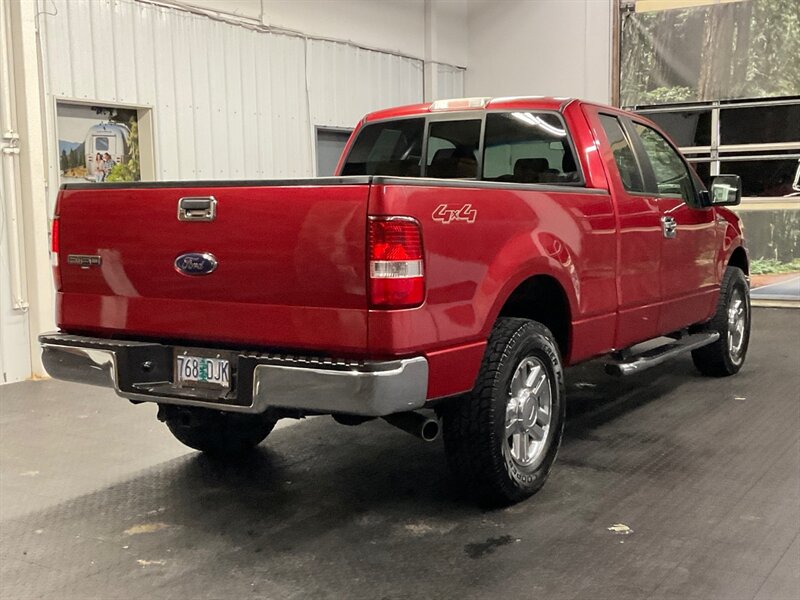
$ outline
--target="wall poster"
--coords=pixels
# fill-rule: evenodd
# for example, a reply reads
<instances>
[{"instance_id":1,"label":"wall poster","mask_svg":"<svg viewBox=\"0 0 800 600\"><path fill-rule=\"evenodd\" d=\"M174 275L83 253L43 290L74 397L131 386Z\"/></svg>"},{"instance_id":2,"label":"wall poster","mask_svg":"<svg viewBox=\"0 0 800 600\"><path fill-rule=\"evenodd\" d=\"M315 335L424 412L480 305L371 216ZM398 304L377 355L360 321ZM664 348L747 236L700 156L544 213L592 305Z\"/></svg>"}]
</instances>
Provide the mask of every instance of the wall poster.
<instances>
[{"instance_id":1,"label":"wall poster","mask_svg":"<svg viewBox=\"0 0 800 600\"><path fill-rule=\"evenodd\" d=\"M57 106L57 123L60 183L91 182L121 182L141 180L139 141L139 119L137 110L112 106L81 104L58 101Z\"/></svg>"}]
</instances>

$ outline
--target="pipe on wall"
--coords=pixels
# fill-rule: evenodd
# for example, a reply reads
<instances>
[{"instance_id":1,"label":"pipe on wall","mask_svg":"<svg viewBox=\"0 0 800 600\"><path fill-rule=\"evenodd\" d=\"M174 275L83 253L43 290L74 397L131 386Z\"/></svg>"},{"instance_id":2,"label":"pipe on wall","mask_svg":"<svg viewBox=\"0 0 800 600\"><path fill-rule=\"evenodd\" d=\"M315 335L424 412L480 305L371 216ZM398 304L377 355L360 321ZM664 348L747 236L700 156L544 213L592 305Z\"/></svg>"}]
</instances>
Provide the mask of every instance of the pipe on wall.
<instances>
[{"instance_id":1,"label":"pipe on wall","mask_svg":"<svg viewBox=\"0 0 800 600\"><path fill-rule=\"evenodd\" d=\"M0 62L0 156L3 164L2 175L2 208L6 218L4 224L8 237L9 264L12 305L13 310L27 311L29 307L26 294L25 270L23 264L24 235L21 228L22 224L19 216L22 210L20 202L19 185L19 136L16 127L14 79L12 74L13 62L13 53L11 33L10 3L3 3L0 9L0 46L4 58Z\"/></svg>"}]
</instances>

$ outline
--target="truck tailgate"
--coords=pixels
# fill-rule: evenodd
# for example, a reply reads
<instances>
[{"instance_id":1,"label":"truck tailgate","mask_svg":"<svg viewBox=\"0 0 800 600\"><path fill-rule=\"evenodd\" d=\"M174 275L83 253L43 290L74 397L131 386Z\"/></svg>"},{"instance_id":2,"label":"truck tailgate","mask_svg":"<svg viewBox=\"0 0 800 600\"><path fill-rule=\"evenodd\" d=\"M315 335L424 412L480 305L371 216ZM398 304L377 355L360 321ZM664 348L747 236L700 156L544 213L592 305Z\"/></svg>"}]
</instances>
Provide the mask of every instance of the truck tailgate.
<instances>
[{"instance_id":1,"label":"truck tailgate","mask_svg":"<svg viewBox=\"0 0 800 600\"><path fill-rule=\"evenodd\" d=\"M365 263L366 221L369 187L367 179L330 182L263 182L243 184L184 185L130 184L126 186L66 186L60 193L58 206L61 289L58 294L58 326L66 332L91 332L106 335L142 336L256 347L314 349L358 354L365 352L367 312ZM214 221L179 221L178 202L183 197L213 197L217 201ZM216 259L217 268L205 275L187 275L177 269L176 258L187 253L209 253ZM100 257L100 264L80 265L76 256Z\"/></svg>"}]
</instances>

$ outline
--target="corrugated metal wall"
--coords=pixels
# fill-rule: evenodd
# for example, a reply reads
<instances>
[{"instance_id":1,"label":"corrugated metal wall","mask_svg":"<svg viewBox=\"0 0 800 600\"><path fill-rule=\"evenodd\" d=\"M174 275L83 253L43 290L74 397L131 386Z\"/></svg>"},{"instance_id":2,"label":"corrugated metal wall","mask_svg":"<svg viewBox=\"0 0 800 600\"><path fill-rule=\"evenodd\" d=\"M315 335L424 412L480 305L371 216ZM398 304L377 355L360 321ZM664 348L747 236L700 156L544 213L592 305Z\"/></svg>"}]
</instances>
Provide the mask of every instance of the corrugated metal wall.
<instances>
[{"instance_id":1,"label":"corrugated metal wall","mask_svg":"<svg viewBox=\"0 0 800 600\"><path fill-rule=\"evenodd\" d=\"M460 98L464 96L464 77L465 69L439 63L436 65L437 71L436 99Z\"/></svg>"},{"instance_id":2,"label":"corrugated metal wall","mask_svg":"<svg viewBox=\"0 0 800 600\"><path fill-rule=\"evenodd\" d=\"M308 66L312 122L316 125L351 127L367 113L376 109L419 102L423 100L423 61L352 47L342 43L314 40L308 40Z\"/></svg>"},{"instance_id":3,"label":"corrugated metal wall","mask_svg":"<svg viewBox=\"0 0 800 600\"><path fill-rule=\"evenodd\" d=\"M313 126L352 127L364 113L380 108L423 101L423 62L340 43L265 32L184 11L127 0L48 0L47 5L55 15L42 15L47 93L52 103L59 97L153 107L156 174L159 179L299 177L313 174ZM447 98L463 94L463 72L455 69L440 80L447 81Z\"/></svg>"}]
</instances>

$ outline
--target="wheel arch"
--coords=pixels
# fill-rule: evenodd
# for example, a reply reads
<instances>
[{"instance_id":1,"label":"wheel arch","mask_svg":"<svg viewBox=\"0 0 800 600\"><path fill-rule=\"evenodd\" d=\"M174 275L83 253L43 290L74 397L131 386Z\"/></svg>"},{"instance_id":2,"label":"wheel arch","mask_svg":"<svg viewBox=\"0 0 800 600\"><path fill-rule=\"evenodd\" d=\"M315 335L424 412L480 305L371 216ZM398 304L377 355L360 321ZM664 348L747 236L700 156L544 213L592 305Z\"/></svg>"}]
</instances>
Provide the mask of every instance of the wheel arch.
<instances>
[{"instance_id":1,"label":"wheel arch","mask_svg":"<svg viewBox=\"0 0 800 600\"><path fill-rule=\"evenodd\" d=\"M746 276L750 276L749 267L749 261L747 253L744 247L740 245L735 248L728 259L727 266L732 266L740 268L744 272Z\"/></svg>"},{"instance_id":2,"label":"wheel arch","mask_svg":"<svg viewBox=\"0 0 800 600\"><path fill-rule=\"evenodd\" d=\"M572 312L568 295L562 284L555 277L545 274L538 274L527 277L519 283L506 297L495 316L495 320L502 317L513 317L531 319L539 322L546 326L553 334L562 356L567 362L570 354L572 338Z\"/></svg>"}]
</instances>

